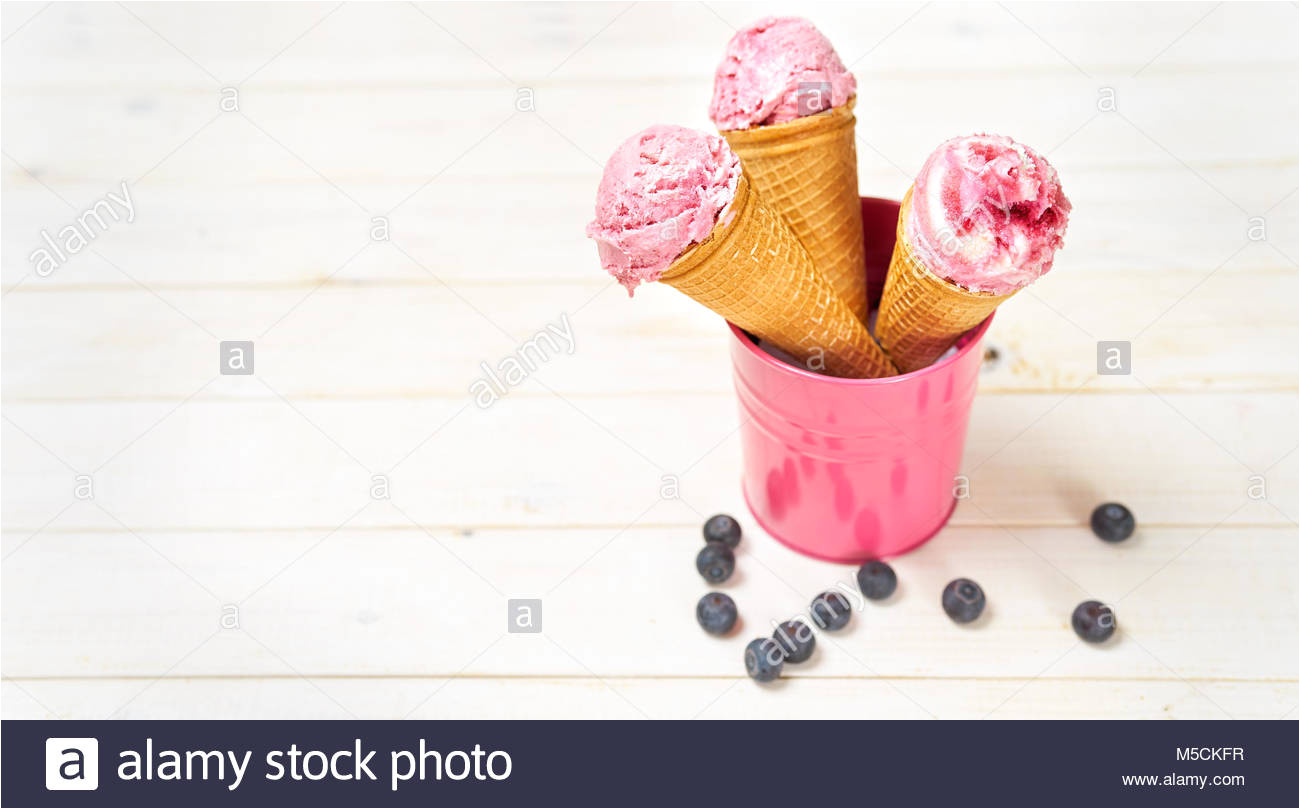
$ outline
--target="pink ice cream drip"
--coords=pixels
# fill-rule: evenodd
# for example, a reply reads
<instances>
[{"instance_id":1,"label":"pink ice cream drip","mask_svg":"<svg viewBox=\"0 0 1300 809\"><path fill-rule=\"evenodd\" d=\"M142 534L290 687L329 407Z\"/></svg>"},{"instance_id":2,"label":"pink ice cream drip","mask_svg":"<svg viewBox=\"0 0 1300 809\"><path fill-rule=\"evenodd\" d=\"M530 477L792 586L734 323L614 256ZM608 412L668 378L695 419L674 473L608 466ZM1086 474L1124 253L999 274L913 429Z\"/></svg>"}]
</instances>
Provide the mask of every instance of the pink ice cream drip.
<instances>
[{"instance_id":1,"label":"pink ice cream drip","mask_svg":"<svg viewBox=\"0 0 1300 809\"><path fill-rule=\"evenodd\" d=\"M948 140L931 154L913 185L910 215L904 223L906 240L930 271L972 291L1004 295L1024 287L1051 269L1056 249L1061 248L1071 206L1061 188L1057 172L1040 154L1008 137L996 135L975 135Z\"/></svg>"},{"instance_id":2,"label":"pink ice cream drip","mask_svg":"<svg viewBox=\"0 0 1300 809\"><path fill-rule=\"evenodd\" d=\"M856 79L845 67L827 38L805 19L772 17L760 21L736 33L728 44L723 61L716 70L713 96L709 110L710 117L720 130L727 131L782 123L844 105L856 90Z\"/></svg>"},{"instance_id":3,"label":"pink ice cream drip","mask_svg":"<svg viewBox=\"0 0 1300 809\"><path fill-rule=\"evenodd\" d=\"M739 158L721 137L674 125L654 125L624 141L608 160L596 195L595 220L586 227L587 235L596 241L602 266L627 288L630 296L639 283L657 281L663 272L687 248L706 239L719 220L727 221L741 172Z\"/></svg>"}]
</instances>

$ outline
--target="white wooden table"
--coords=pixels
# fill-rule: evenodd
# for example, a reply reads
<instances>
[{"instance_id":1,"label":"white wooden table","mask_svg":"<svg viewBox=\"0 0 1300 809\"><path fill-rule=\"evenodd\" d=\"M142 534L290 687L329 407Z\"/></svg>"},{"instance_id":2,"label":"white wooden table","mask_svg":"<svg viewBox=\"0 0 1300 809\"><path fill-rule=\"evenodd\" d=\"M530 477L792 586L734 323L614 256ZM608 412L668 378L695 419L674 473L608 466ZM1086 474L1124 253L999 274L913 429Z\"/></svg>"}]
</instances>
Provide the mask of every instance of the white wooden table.
<instances>
[{"instance_id":1,"label":"white wooden table","mask_svg":"<svg viewBox=\"0 0 1300 809\"><path fill-rule=\"evenodd\" d=\"M1293 717L1297 706L1297 11L1293 5L879 6L288 4L13 4L3 7L3 717ZM938 539L895 562L902 584L894 603L870 607L775 689L743 678L742 646L853 570L795 556L758 530L741 503L735 409L721 321L669 289L648 288L632 301L603 274L583 233L603 158L629 133L660 120L705 127L712 69L735 25L796 7L828 33L857 75L862 192L896 198L940 139L981 129L1008 133L1046 152L1075 205L1066 247L1052 274L1002 307L988 341L1001 357L983 374L964 462L973 492ZM725 510L748 529L730 592L740 604L745 629L723 641L703 635L692 615L704 585L692 568L703 517ZM468 395L474 379L563 315L577 341L485 410ZM136 211L43 278L27 256L125 180ZM974 631L953 626L937 607L941 585L960 574L980 580L991 598L991 621ZM1089 597L1114 603L1124 632L1108 649L1081 646L1067 624L1074 604ZM1128 503L1141 522L1137 536L1117 547L1095 540L1085 525L1092 506L1110 498ZM507 635L507 598L543 599L543 633ZM1133 375L1097 376L1096 341L1132 341ZM218 375L218 341L254 341L254 375ZM680 498L660 498L662 476L679 476ZM371 240L376 217L387 218L389 239Z\"/></svg>"}]
</instances>

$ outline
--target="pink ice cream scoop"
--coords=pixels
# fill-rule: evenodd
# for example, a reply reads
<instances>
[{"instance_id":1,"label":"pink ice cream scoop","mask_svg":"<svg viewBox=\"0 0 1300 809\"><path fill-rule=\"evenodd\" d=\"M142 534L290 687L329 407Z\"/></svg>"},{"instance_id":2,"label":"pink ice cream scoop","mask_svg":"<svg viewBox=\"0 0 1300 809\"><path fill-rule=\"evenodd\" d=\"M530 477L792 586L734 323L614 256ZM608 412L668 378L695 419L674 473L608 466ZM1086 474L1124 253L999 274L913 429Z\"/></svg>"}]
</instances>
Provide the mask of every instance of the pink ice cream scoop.
<instances>
[{"instance_id":1,"label":"pink ice cream scoop","mask_svg":"<svg viewBox=\"0 0 1300 809\"><path fill-rule=\"evenodd\" d=\"M805 19L772 17L760 21L736 33L728 44L723 61L716 70L714 90L709 112L711 119L720 130L727 131L781 123L843 105L856 92L856 82L824 35Z\"/></svg>"},{"instance_id":2,"label":"pink ice cream scoop","mask_svg":"<svg viewBox=\"0 0 1300 809\"><path fill-rule=\"evenodd\" d=\"M632 293L639 283L657 281L665 269L689 247L707 238L719 220L727 221L741 171L739 158L721 137L678 126L656 124L625 140L608 160L596 195L595 220L586 227L587 235L596 241L602 266Z\"/></svg>"},{"instance_id":3,"label":"pink ice cream scoop","mask_svg":"<svg viewBox=\"0 0 1300 809\"><path fill-rule=\"evenodd\" d=\"M928 159L913 185L910 214L904 223L906 241L928 269L940 276L971 291L1005 295L1024 287L1051 269L1056 249L1061 248L1071 206L1061 188L1057 172L1040 154L1008 137L997 135L975 135L952 139L940 145Z\"/></svg>"}]
</instances>

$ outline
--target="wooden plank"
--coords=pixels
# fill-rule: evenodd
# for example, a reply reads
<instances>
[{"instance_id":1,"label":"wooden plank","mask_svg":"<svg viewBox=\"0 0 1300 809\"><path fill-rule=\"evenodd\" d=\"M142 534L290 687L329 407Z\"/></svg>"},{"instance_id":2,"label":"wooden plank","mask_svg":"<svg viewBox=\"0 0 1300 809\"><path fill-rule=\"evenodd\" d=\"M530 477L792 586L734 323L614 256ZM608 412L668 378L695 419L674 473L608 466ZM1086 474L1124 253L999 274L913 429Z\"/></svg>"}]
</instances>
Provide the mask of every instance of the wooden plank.
<instances>
[{"instance_id":1,"label":"wooden plank","mask_svg":"<svg viewBox=\"0 0 1300 809\"><path fill-rule=\"evenodd\" d=\"M565 395L652 395L693 392L724 395L731 387L725 328L715 315L671 289L649 286L630 301L619 287L603 278L535 284L425 286L335 284L319 288L190 290L90 289L47 294L26 283L4 298L4 399L12 402L41 399L185 399L217 373L217 346L213 338L256 341L256 374L293 399L401 397L467 399L472 382L550 324L572 334L572 350L563 341L535 373L537 380ZM1218 270L1149 273L1139 282L1127 271L1056 272L1001 307L987 341L999 356L981 380L984 392L1086 391L1294 391L1297 383L1297 274L1248 270L1240 256ZM1130 340L1136 377L1096 377L1098 340ZM239 398L270 395L255 379L221 379L204 393ZM545 393L535 382L520 387L518 393ZM40 346L40 362L31 361L32 346ZM357 260L380 260L381 249Z\"/></svg>"},{"instance_id":2,"label":"wooden plank","mask_svg":"<svg viewBox=\"0 0 1300 809\"><path fill-rule=\"evenodd\" d=\"M853 587L853 568L810 561L749 527L733 580L722 586L740 605L743 625L732 638L712 638L695 627L693 604L708 588L692 570L698 527L650 525L631 528L451 531L343 529L336 532L45 533L18 548L25 536L4 534L3 666L7 677L305 676L421 676L731 677L741 674L743 645L779 621L803 613L814 595L839 583ZM845 631L821 637L815 658L796 672L806 677L1213 679L1294 683L1297 674L1295 529L1230 526L1146 527L1122 546L1101 543L1082 527L1058 528L951 527L925 547L895 561L901 588L888 603L866 603ZM960 574L979 580L990 597L989 617L970 627L955 626L941 613L938 596L945 583ZM1115 603L1122 632L1104 649L1079 644L1068 626L1071 610L1088 597ZM507 634L506 598L542 598L542 634ZM239 629L222 629L222 614L237 614Z\"/></svg>"},{"instance_id":3,"label":"wooden plank","mask_svg":"<svg viewBox=\"0 0 1300 809\"><path fill-rule=\"evenodd\" d=\"M5 680L0 686L4 719L95 719L110 715L130 719L322 719L329 718L502 719L657 718L754 719L867 719L958 718L1177 719L1263 719L1294 718L1296 683L1226 682L1151 680L1075 680L1044 677L1027 684L1014 680L913 679L900 680L793 678L774 688L728 678L685 679L609 678L414 678L334 678L309 681L289 678L205 679L168 678L160 681L108 679Z\"/></svg>"},{"instance_id":4,"label":"wooden plank","mask_svg":"<svg viewBox=\"0 0 1300 809\"><path fill-rule=\"evenodd\" d=\"M551 177L594 172L621 141L652 122L673 121L707 130L708 79L654 81L631 87L613 82L537 87L533 111L516 111L516 88L424 84L341 87L331 84L250 86L240 97L240 111L220 114L217 85L154 88L116 85L93 91L50 92L40 86L5 85L5 102L15 117L32 123L7 137L6 153L55 188L86 180L111 188L125 179L172 185L254 178L271 183L298 182L322 175L335 185L320 185L334 200L379 216L399 203L418 184L445 170L467 175ZM1153 76L1115 84L1120 114L1098 112L1098 81L1077 75L1017 73L980 79L978 94L943 73L921 78L882 78L863 84L858 103L861 162L865 169L894 171L897 196L937 143L987 122L1046 152L1067 178L1090 166L1125 167L1255 163L1284 167L1295 160L1295 142L1286 135L1297 121L1295 72L1270 67L1241 72ZM1203 104L1170 106L1165 100L1201 92ZM364 185L367 181L414 180L392 189Z\"/></svg>"},{"instance_id":5,"label":"wooden plank","mask_svg":"<svg viewBox=\"0 0 1300 809\"><path fill-rule=\"evenodd\" d=\"M31 253L43 244L41 230L56 234L73 220L70 209L11 164L3 186L5 240L15 248L5 251L0 265L7 287L26 277L22 291L66 291L89 287L135 288L135 279L158 290L228 287L314 287L322 283L348 286L392 282L415 284L507 282L511 285L603 280L591 243L581 233L591 214L597 167L555 178L496 177L448 171L390 215L389 236L410 258L387 244L372 244L367 252L348 260L369 243L371 220L312 173L270 183L240 172L176 183L148 179L130 189L137 214L133 223L119 222L94 239L95 254L84 250L46 277L34 277ZM1053 274L1033 288L1036 293L1060 277L1120 273L1133 282L1167 272L1188 288L1226 260L1228 269L1294 272L1300 202L1278 165L1216 165L1197 168L1204 180L1167 157L1133 169L1061 165L1074 208L1066 247ZM348 183L349 192L362 199L399 199L418 191L428 176ZM869 165L866 151L860 185L864 194L897 197L906 189L906 178L890 165ZM80 207L121 186L80 181L57 183L59 194ZM1265 218L1266 243L1249 242L1247 217L1214 189ZM506 244L498 238L504 215L512 235ZM1141 238L1134 238L1136 221L1142 221Z\"/></svg>"},{"instance_id":6,"label":"wooden plank","mask_svg":"<svg viewBox=\"0 0 1300 809\"><path fill-rule=\"evenodd\" d=\"M591 79L627 81L661 76L710 77L734 28L771 14L771 6L753 3L705 5L681 2L642 6L630 3L500 4L488 9L445 3L346 6L329 15L333 2L258 9L253 23L245 11L212 5L182 9L132 2L128 8L219 79L233 83L266 65L255 77L258 83L389 81L505 81L493 66L520 81ZM833 3L805 3L798 11L818 23L859 76L944 70L969 75L994 71L1077 72L1071 63L1102 74L1157 76L1172 70L1204 70L1294 61L1297 43L1287 34L1295 20L1287 8L1265 4L1225 5L1200 22L1209 8L1200 2L1118 7L1101 16L1081 7L1045 10L1023 2L1007 6L902 3L849 7ZM55 6L12 39L15 82L59 84L117 80L196 83L205 75L127 13L115 7L64 8ZM40 6L19 3L5 25L21 23ZM21 70L39 55L51 64L47 74ZM672 42L672 58L664 58L664 42ZM103 74L105 63L115 66L113 77ZM176 69L159 74L159 61ZM80 35L74 42L65 36L70 28Z\"/></svg>"},{"instance_id":7,"label":"wooden plank","mask_svg":"<svg viewBox=\"0 0 1300 809\"><path fill-rule=\"evenodd\" d=\"M262 400L123 403L18 403L5 407L3 495L7 530L33 532L59 513L52 529L121 529L98 505L140 530L332 528L369 501L372 474L389 475L394 500L420 522L444 527L624 525L651 507L652 523L691 524L714 510L743 510L737 479L741 464L736 407L731 396L605 396L563 400L545 393L507 398L486 410L449 400L279 400L267 393ZM963 471L969 476L972 498L957 513L958 522L1081 525L1096 503L1121 499L1145 522L1157 524L1288 524L1297 517L1296 397L1292 394L1205 394L1118 396L1051 394L976 397ZM382 507L356 517L361 526L405 526L407 521ZM94 474L94 504L74 500L74 470ZM678 475L685 502L658 500L665 475ZM1253 474L1264 476L1268 500L1249 500Z\"/></svg>"}]
</instances>

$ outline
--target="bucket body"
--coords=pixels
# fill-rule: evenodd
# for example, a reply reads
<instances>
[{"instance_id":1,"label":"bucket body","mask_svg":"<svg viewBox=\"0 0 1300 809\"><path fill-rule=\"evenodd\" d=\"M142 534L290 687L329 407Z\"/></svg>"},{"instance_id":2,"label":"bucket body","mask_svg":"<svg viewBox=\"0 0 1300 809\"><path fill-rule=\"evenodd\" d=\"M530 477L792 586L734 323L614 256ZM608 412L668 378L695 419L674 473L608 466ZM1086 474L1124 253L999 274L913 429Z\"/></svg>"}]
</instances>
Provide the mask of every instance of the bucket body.
<instances>
[{"instance_id":1,"label":"bucket body","mask_svg":"<svg viewBox=\"0 0 1300 809\"><path fill-rule=\"evenodd\" d=\"M748 334L729 324L733 375L740 408L744 496L755 519L773 537L806 555L838 562L857 562L900 554L925 542L942 528L952 513L964 482L959 476L967 427L982 360L981 342L993 316L958 340L955 351L927 368L894 377L878 379L841 379L816 374L783 362L763 351ZM899 203L869 198L862 200L869 294L874 308L878 303L893 246Z\"/></svg>"}]
</instances>

